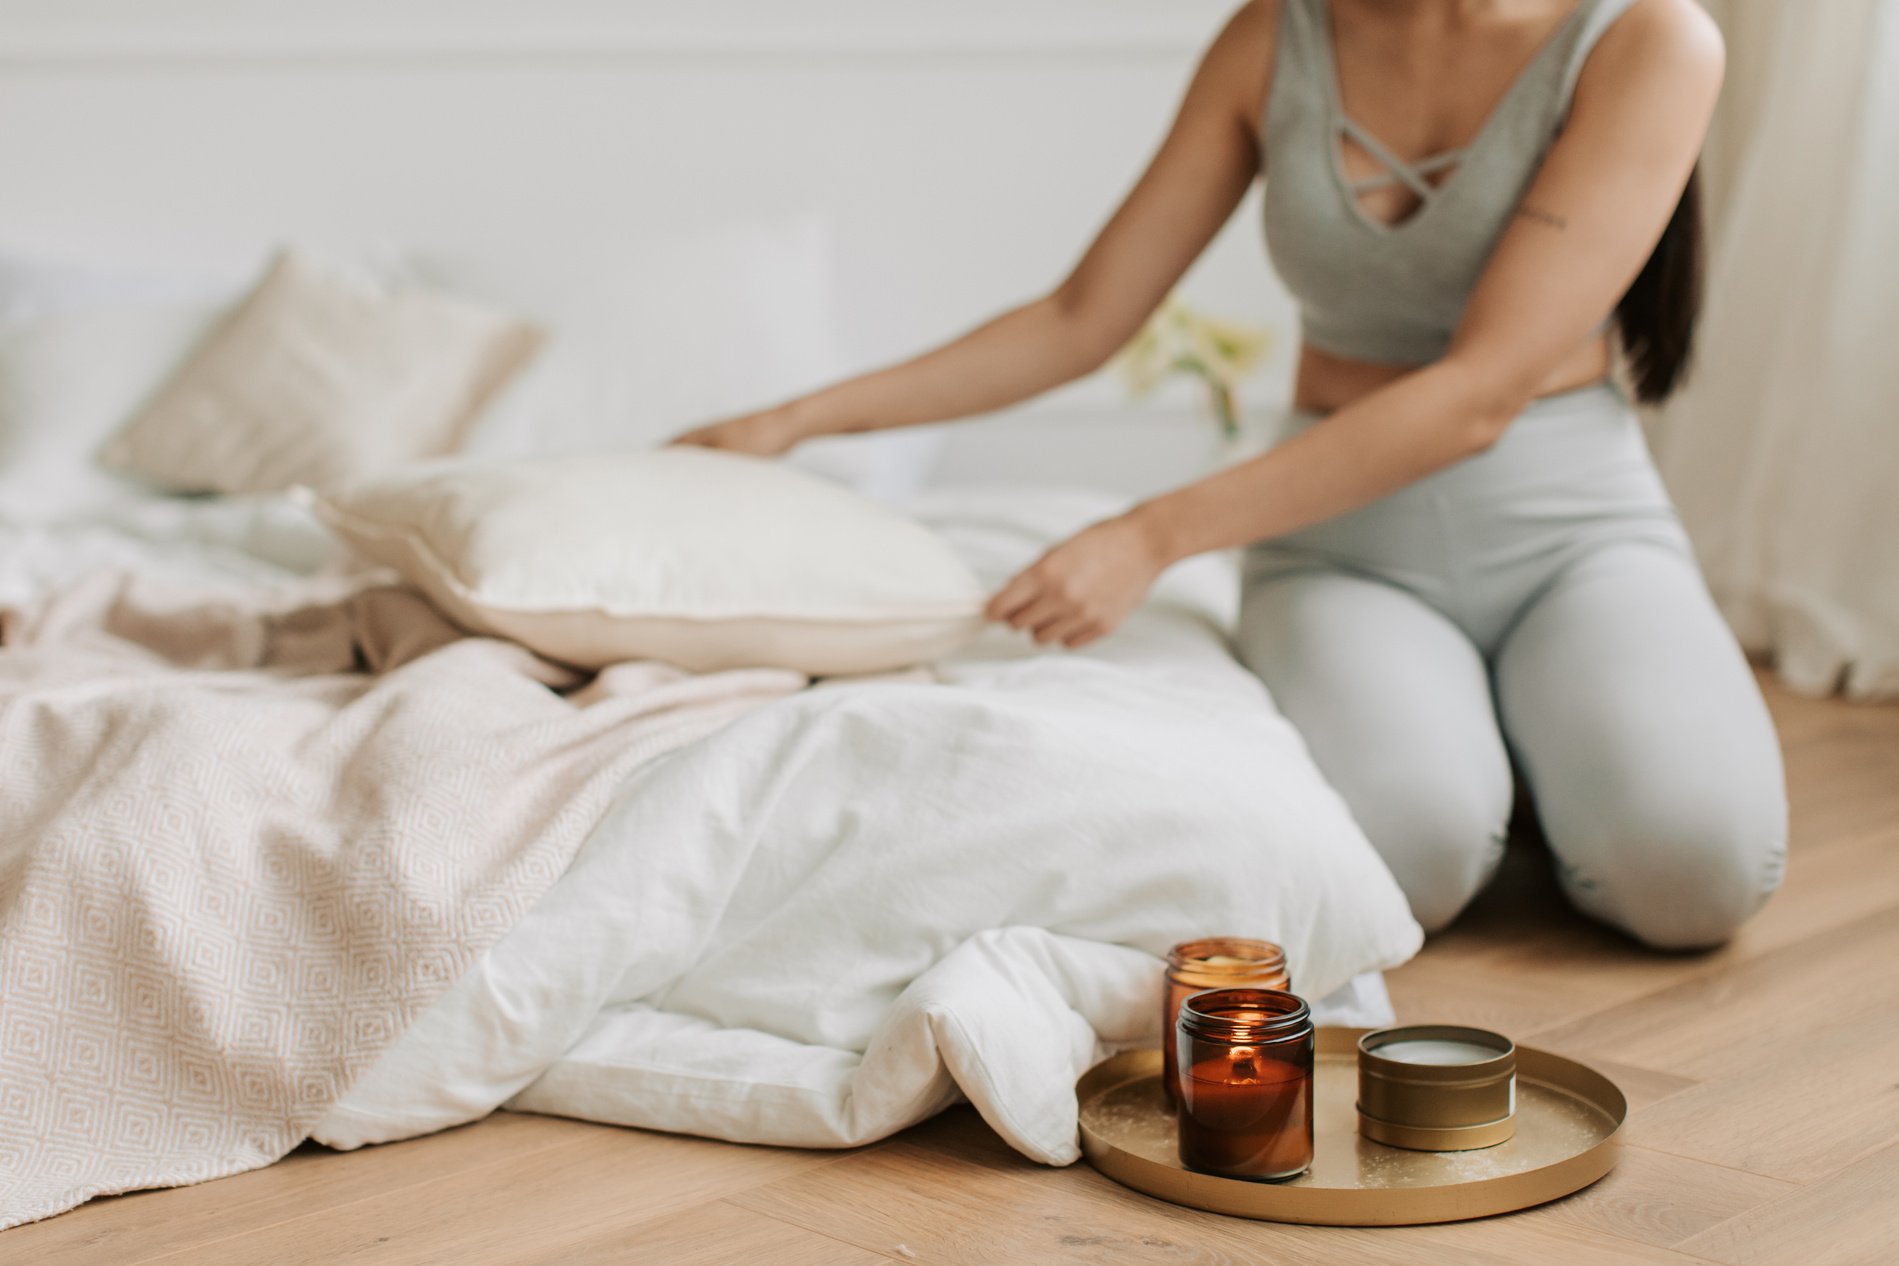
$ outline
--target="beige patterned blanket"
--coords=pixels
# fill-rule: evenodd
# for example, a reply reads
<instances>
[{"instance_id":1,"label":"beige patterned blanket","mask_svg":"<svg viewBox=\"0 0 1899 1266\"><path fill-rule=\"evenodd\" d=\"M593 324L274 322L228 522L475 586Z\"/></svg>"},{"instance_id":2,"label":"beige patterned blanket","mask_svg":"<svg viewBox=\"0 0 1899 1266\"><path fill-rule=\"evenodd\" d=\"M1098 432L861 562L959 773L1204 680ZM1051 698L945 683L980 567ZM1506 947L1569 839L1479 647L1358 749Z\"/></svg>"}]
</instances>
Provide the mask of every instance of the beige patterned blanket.
<instances>
[{"instance_id":1,"label":"beige patterned blanket","mask_svg":"<svg viewBox=\"0 0 1899 1266\"><path fill-rule=\"evenodd\" d=\"M31 613L0 612L0 1228L48 1216L101 1194L200 1181L268 1164L283 1156L416 1017L554 883L631 771L806 683L793 673L752 671L692 677L658 664L626 664L586 680L502 642L462 637L402 589L299 595L266 611L240 596L157 592L124 576L100 578Z\"/></svg>"}]
</instances>

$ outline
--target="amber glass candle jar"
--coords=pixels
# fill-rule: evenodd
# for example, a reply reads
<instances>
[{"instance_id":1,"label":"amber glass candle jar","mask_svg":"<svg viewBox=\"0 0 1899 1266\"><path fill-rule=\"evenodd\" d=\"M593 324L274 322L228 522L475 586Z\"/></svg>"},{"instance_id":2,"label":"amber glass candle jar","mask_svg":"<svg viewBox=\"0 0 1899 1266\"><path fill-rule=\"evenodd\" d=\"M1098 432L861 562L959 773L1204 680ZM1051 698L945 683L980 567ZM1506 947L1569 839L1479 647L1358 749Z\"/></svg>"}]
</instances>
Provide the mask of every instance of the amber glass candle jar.
<instances>
[{"instance_id":1,"label":"amber glass candle jar","mask_svg":"<svg viewBox=\"0 0 1899 1266\"><path fill-rule=\"evenodd\" d=\"M1223 936L1178 944L1170 953L1165 976L1161 1038L1163 1053L1163 1088L1170 1103L1178 1107L1179 1099L1174 1032L1183 1000L1192 993L1208 989L1242 987L1289 991L1291 983L1283 948L1268 941Z\"/></svg>"},{"instance_id":2,"label":"amber glass candle jar","mask_svg":"<svg viewBox=\"0 0 1899 1266\"><path fill-rule=\"evenodd\" d=\"M1293 1178L1309 1169L1313 1158L1314 1029L1306 1002L1285 991L1238 988L1193 993L1182 1006L1174 1040L1180 1069L1179 1156L1189 1169L1236 1178L1271 1181Z\"/></svg>"}]
</instances>

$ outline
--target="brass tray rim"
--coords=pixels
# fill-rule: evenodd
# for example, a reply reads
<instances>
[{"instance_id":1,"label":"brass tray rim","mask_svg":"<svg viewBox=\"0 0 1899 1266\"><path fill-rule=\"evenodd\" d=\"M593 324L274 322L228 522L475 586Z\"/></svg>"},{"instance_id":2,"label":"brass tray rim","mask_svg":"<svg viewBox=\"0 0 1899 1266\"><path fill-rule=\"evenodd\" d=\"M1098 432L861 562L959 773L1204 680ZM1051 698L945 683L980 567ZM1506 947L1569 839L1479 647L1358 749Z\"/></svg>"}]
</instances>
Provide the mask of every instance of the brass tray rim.
<instances>
[{"instance_id":1,"label":"brass tray rim","mask_svg":"<svg viewBox=\"0 0 1899 1266\"><path fill-rule=\"evenodd\" d=\"M1198 1173L1129 1153L1089 1128L1084 1111L1080 1126L1081 1150L1091 1166L1123 1186L1174 1204L1250 1219L1316 1225L1355 1226L1417 1225L1475 1219L1530 1208L1581 1190L1611 1172L1619 1159L1628 1112L1626 1096L1611 1079L1587 1065L1547 1051L1518 1044L1518 1077L1585 1100L1608 1116L1613 1126L1603 1138L1578 1153L1547 1165L1510 1174L1438 1186L1385 1188L1282 1186ZM1160 1060L1159 1048L1123 1052L1097 1065L1077 1081L1078 1106L1125 1084L1153 1075ZM1355 1052L1358 1038L1373 1029L1326 1027L1317 1032L1321 1055L1342 1056Z\"/></svg>"}]
</instances>

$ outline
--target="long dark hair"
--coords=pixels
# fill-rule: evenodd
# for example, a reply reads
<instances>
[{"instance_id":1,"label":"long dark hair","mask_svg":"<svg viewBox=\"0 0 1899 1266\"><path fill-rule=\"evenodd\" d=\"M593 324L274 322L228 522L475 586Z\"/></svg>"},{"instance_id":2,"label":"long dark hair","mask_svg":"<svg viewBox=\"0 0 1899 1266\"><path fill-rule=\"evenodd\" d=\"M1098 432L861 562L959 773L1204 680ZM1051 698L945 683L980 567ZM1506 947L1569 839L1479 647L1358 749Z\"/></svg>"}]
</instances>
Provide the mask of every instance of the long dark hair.
<instances>
[{"instance_id":1,"label":"long dark hair","mask_svg":"<svg viewBox=\"0 0 1899 1266\"><path fill-rule=\"evenodd\" d=\"M1638 400L1656 404L1668 398L1683 382L1690 364L1703 297L1705 251L1698 166L1691 173L1672 216L1647 262L1616 307L1615 322Z\"/></svg>"}]
</instances>

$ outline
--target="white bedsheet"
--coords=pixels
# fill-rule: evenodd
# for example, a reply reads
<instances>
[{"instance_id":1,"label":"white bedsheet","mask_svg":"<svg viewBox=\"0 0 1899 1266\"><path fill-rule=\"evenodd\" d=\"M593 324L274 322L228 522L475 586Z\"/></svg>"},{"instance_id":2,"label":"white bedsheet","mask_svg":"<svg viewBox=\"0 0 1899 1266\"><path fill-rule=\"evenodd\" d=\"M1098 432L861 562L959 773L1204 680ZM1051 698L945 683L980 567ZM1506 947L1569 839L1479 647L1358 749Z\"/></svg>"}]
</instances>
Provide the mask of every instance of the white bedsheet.
<instances>
[{"instance_id":1,"label":"white bedsheet","mask_svg":"<svg viewBox=\"0 0 1899 1266\"><path fill-rule=\"evenodd\" d=\"M1037 650L999 630L942 668L939 682L831 684L773 706L636 777L555 890L421 1021L317 1128L317 1139L341 1147L391 1140L474 1119L499 1106L760 1143L845 1147L888 1135L965 1095L1014 1147L1046 1163L1076 1159L1075 1077L1108 1052L1158 1037L1159 953L1193 934L1265 935L1289 947L1296 983L1334 1022L1384 1023L1390 1012L1376 972L1410 957L1421 938L1395 885L1255 681L1230 660L1221 634L1235 598L1226 560L1201 559L1170 574L1129 627L1084 656ZM932 494L916 506L992 581L1114 504L1092 494L997 491Z\"/></svg>"},{"instance_id":2,"label":"white bedsheet","mask_svg":"<svg viewBox=\"0 0 1899 1266\"><path fill-rule=\"evenodd\" d=\"M318 571L335 560L338 551L329 532L309 511L286 496L270 495L199 499L154 496L64 519L13 516L0 503L0 606L24 606L101 570L134 571L164 579L220 581L246 585L273 585Z\"/></svg>"}]
</instances>

